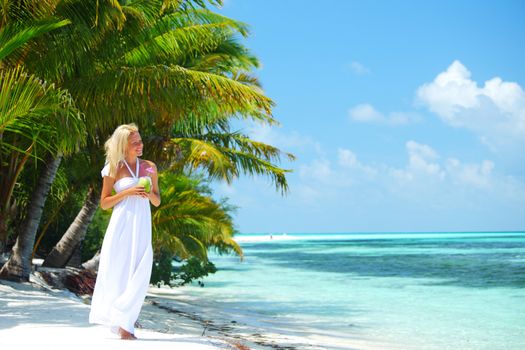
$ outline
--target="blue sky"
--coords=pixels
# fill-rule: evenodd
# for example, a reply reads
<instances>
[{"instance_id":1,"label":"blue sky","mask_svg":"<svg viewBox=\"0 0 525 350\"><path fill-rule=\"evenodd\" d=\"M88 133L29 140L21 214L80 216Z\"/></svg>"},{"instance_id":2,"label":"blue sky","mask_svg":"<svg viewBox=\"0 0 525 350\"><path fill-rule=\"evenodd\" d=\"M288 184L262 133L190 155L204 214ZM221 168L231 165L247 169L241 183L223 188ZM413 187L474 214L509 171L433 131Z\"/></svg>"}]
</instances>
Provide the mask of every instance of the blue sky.
<instances>
[{"instance_id":1,"label":"blue sky","mask_svg":"<svg viewBox=\"0 0 525 350\"><path fill-rule=\"evenodd\" d=\"M282 123L280 127L246 124L240 126L254 138L274 145L297 156L295 163L283 162L281 166L294 170L288 177L290 192L284 197L275 191L268 179L241 177L230 186L219 183L214 185L217 197L226 196L239 208L235 216L238 229L246 233L301 233L346 232L524 230L525 225L525 47L523 43L525 3L520 1L329 1L226 0L220 13L250 24L251 37L243 41L261 61L262 67L257 73L265 91L277 104L273 115Z\"/></svg>"}]
</instances>

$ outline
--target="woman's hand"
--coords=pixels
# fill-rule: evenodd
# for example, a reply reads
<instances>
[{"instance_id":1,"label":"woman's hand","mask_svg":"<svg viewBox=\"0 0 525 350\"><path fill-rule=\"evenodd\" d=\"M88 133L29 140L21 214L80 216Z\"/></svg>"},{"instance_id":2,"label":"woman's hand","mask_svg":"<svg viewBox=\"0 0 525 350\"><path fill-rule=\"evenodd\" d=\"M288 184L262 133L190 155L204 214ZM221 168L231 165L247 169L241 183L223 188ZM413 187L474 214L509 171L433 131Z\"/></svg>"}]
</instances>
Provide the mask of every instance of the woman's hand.
<instances>
[{"instance_id":1,"label":"woman's hand","mask_svg":"<svg viewBox=\"0 0 525 350\"><path fill-rule=\"evenodd\" d=\"M144 198L148 198L148 194L145 190L144 186L134 186L125 190L127 196L134 195L139 196Z\"/></svg>"}]
</instances>

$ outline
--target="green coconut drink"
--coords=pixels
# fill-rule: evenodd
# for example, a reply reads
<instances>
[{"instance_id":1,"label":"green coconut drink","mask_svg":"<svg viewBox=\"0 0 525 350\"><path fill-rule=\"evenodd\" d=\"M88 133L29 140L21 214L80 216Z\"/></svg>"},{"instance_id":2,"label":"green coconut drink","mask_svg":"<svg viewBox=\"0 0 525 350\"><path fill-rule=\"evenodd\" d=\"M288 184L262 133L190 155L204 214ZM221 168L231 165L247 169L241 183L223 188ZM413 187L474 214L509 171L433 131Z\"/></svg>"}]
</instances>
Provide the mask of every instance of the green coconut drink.
<instances>
[{"instance_id":1,"label":"green coconut drink","mask_svg":"<svg viewBox=\"0 0 525 350\"><path fill-rule=\"evenodd\" d=\"M138 186L143 186L145 190L145 192L149 193L151 190L151 181L150 177L144 176L145 177L140 177L138 181Z\"/></svg>"}]
</instances>

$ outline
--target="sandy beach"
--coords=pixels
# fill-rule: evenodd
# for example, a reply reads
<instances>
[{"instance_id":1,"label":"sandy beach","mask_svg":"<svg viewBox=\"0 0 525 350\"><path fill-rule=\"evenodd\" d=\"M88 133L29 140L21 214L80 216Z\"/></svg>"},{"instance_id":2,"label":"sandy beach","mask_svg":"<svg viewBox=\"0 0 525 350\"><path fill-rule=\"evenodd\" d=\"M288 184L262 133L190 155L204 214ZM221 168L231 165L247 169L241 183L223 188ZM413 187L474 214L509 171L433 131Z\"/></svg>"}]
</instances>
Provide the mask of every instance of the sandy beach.
<instances>
[{"instance_id":1,"label":"sandy beach","mask_svg":"<svg viewBox=\"0 0 525 350\"><path fill-rule=\"evenodd\" d=\"M246 315L218 308L213 300L202 300L179 288L159 287L150 286L138 320L139 326L136 331L139 342L122 341L105 326L89 324L90 296L78 296L67 289L58 289L47 282L42 272L57 272L61 269L45 269L41 267L42 259L34 259L33 263L37 269L30 275L30 282L22 283L0 280L0 346L15 345L25 349L36 346L46 349L70 349L72 342L81 349L91 349L99 345L113 349L134 347L153 344L160 349L168 348L214 350L293 350L297 349L312 350L327 349L320 344L331 344L330 349L349 349L329 334L314 336L306 326L302 329L283 329L283 324L266 324L260 327L253 327L259 320L245 320ZM24 335L30 333L30 338Z\"/></svg>"},{"instance_id":2,"label":"sandy beach","mask_svg":"<svg viewBox=\"0 0 525 350\"><path fill-rule=\"evenodd\" d=\"M299 349L318 350L323 348L308 340L308 334L282 335L279 329L267 329L267 333L261 334L249 327L240 319L234 320L235 316L224 310L218 313L215 308L205 304L177 288L163 288L150 287L138 320L139 326L136 330L137 341L122 341L105 326L88 324L90 298L78 296L68 290L56 289L45 282L39 272L31 274L31 282L21 284L0 279L0 347L16 346L24 349L34 347L57 350L70 349L73 343L77 349L92 349L98 347L116 349L150 349L153 344L158 349L213 350L262 350L266 349L289 350Z\"/></svg>"},{"instance_id":3,"label":"sandy beach","mask_svg":"<svg viewBox=\"0 0 525 350\"><path fill-rule=\"evenodd\" d=\"M50 349L101 349L164 349L219 350L242 349L235 341L222 338L209 334L202 335L203 329L200 323L185 317L177 317L176 330L172 328L170 333L156 331L145 327L157 328L162 327L162 322L157 323L157 327L152 327L158 314L156 306L146 303L139 321L144 328L135 331L139 341L123 341L109 331L107 327L88 324L89 307L87 299L83 299L67 291L51 290L35 283L17 283L5 281L0 281L0 348L16 347L21 349L38 348L43 350Z\"/></svg>"},{"instance_id":4,"label":"sandy beach","mask_svg":"<svg viewBox=\"0 0 525 350\"><path fill-rule=\"evenodd\" d=\"M178 289L150 287L138 321L141 327L136 329L137 341L122 341L105 326L88 324L88 319L90 298L80 297L69 291L53 289L42 280L37 273L31 275L31 283L18 283L0 280L0 347L15 346L23 349L37 347L42 350L51 349L55 350L70 349L73 343L77 349L109 348L114 349L150 349L152 345L157 349L212 350L262 350L266 349L289 350L301 349L314 350L326 349L320 343L331 344L330 349L350 349L342 343L338 345L336 339L327 334L323 337L312 337L307 330L284 334L277 326L266 329L264 334L259 333L240 319L226 310L219 312L209 305L195 303L197 300ZM355 342L356 348L369 348L358 342Z\"/></svg>"},{"instance_id":5,"label":"sandy beach","mask_svg":"<svg viewBox=\"0 0 525 350\"><path fill-rule=\"evenodd\" d=\"M216 339L225 339L230 343L243 345L252 350L311 350L368 348L364 346L357 347L358 342L353 342L351 347L341 341L335 336L331 334L312 333L311 328L306 325L292 328L285 323L280 323L276 320L270 324L266 320L258 319L234 309L218 307L213 300L205 301L177 288L160 288L150 287L139 321L145 328L152 329L160 332L193 334L198 335L206 328L206 334Z\"/></svg>"}]
</instances>

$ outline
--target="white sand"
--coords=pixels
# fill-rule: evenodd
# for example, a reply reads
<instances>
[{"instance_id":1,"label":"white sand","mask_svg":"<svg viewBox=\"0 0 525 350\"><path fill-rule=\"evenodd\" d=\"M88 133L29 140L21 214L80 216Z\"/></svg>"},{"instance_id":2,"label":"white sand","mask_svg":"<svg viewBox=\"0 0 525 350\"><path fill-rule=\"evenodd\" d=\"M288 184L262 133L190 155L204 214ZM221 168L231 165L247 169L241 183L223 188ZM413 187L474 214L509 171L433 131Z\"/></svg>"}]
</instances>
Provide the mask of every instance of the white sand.
<instances>
[{"instance_id":1,"label":"white sand","mask_svg":"<svg viewBox=\"0 0 525 350\"><path fill-rule=\"evenodd\" d=\"M185 332L173 334L161 333L143 329L136 329L137 341L123 341L109 331L108 327L88 324L89 306L73 294L65 291L52 291L27 283L22 284L0 281L0 349L15 348L19 349L60 350L85 350L154 349L215 350L236 349L225 340L207 336L199 336L202 331L197 324L185 324Z\"/></svg>"},{"instance_id":2,"label":"white sand","mask_svg":"<svg viewBox=\"0 0 525 350\"><path fill-rule=\"evenodd\" d=\"M204 299L193 295L178 288L160 288L150 287L145 305L142 310L140 320L145 327L177 334L191 334L194 323L201 325L200 332L204 323L209 322L206 334L210 334L239 342L253 350L354 350L377 350L381 349L404 350L381 343L359 338L354 334L343 335L332 331L313 328L307 323L296 322L292 324L287 322L280 322L276 318L273 323L270 319L255 319L253 314L229 307L220 306L212 299ZM175 310L176 314L164 310L164 308ZM157 306L147 305L156 302Z\"/></svg>"},{"instance_id":3,"label":"white sand","mask_svg":"<svg viewBox=\"0 0 525 350\"><path fill-rule=\"evenodd\" d=\"M211 305L193 297L177 289L150 287L146 301L138 318L144 329L136 329L137 341L122 341L106 327L88 324L89 301L80 298L68 291L52 290L38 278L38 274L31 274L32 283L21 284L0 280L0 349L14 348L18 349L59 350L106 350L132 349L151 350L175 349L180 350L236 350L249 348L253 350L272 349L330 350L357 349L365 350L389 348L380 344L375 344L357 339L341 339L337 336L319 331L310 334L310 328L291 330L279 329L279 326L264 325L260 330L248 325L253 325L255 320L248 322L239 315L232 314L231 310L219 310ZM201 335L206 326L205 336ZM230 323L236 318L236 324Z\"/></svg>"}]
</instances>

